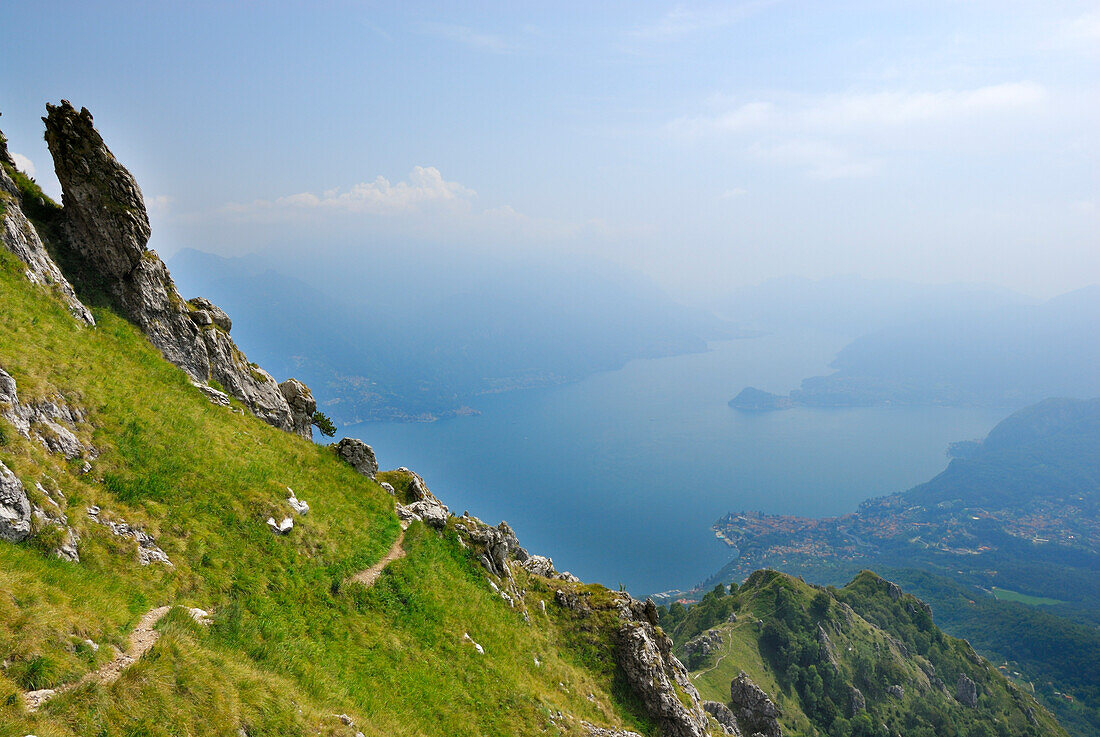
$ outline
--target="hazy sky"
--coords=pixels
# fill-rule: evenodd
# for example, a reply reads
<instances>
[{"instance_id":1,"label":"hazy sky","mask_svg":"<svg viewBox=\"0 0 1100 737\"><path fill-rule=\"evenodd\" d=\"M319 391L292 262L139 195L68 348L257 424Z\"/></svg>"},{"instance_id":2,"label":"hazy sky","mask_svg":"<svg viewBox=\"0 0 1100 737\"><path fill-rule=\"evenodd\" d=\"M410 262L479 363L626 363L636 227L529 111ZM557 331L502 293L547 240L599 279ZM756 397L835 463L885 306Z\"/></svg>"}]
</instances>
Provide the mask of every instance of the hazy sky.
<instances>
[{"instance_id":1,"label":"hazy sky","mask_svg":"<svg viewBox=\"0 0 1100 737\"><path fill-rule=\"evenodd\" d=\"M646 2L373 3L369 2L50 2L7 0L0 4L4 62L0 72L0 126L49 191L56 192L39 120L45 102L66 98L91 110L109 145L140 181L153 214L154 246L166 256L185 245L229 255L274 245L345 249L415 248L498 253L593 253L643 269L676 294L708 293L778 275L854 273L929 281L985 281L1044 296L1100 280L1100 3L983 1L662 3Z\"/></svg>"}]
</instances>

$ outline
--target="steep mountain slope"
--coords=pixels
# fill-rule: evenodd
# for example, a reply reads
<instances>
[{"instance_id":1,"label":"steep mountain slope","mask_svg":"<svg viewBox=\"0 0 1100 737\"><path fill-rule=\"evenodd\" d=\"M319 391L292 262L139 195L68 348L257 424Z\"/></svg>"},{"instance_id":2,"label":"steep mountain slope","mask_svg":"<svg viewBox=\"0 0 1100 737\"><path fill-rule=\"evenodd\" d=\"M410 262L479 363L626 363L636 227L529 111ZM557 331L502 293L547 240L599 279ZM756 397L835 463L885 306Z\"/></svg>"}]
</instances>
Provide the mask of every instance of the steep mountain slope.
<instances>
[{"instance_id":1,"label":"steep mountain slope","mask_svg":"<svg viewBox=\"0 0 1100 737\"><path fill-rule=\"evenodd\" d=\"M27 252L29 232L48 234L44 243L63 256L74 246L64 210L45 200L8 159L0 138L4 185L0 258L0 669L0 737L11 735L513 735L562 734L630 737L623 727L648 735L694 737L725 732L703 709L699 694L658 623L658 608L557 571L549 559L527 553L504 522L494 528L468 515L454 516L411 470L380 472L368 446L350 441L323 448L258 412L248 396L225 395L174 363L177 341L197 337L172 311L160 322L126 308L146 301L141 287L120 297L108 281L106 300L94 265L108 244L84 241L86 259L72 288L43 247ZM994 700L977 705L970 721L1009 735L1030 734L1001 696L1001 682L989 681ZM140 192L127 201L87 199L80 206L99 217L141 220ZM138 262L164 278L151 282L158 309L180 309L159 259L143 250ZM913 698L898 705L896 723L931 726L949 704L926 710ZM951 642L926 620L912 649ZM784 618L798 640L814 636L808 620ZM902 654L898 666L922 685L912 657ZM1062 734L1041 709L1034 717L1050 734ZM746 669L773 668L749 653ZM817 734L811 721L788 733ZM742 692L768 698L742 679ZM229 320L202 305L211 322Z\"/></svg>"}]
</instances>

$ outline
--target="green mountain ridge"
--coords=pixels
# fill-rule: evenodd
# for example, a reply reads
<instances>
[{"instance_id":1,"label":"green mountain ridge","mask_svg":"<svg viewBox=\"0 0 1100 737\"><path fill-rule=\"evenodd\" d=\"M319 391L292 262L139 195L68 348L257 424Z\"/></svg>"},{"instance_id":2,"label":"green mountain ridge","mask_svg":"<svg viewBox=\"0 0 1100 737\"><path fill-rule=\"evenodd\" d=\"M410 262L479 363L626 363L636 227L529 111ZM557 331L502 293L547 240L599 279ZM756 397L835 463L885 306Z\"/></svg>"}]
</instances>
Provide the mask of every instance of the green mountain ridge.
<instances>
[{"instance_id":1,"label":"green mountain ridge","mask_svg":"<svg viewBox=\"0 0 1100 737\"><path fill-rule=\"evenodd\" d=\"M727 730L704 712L698 689L720 698L713 680L697 685L676 657L656 606L558 572L550 560L524 551L508 527L454 514L408 469L379 473L365 450L347 463L336 448L309 443L307 388L279 383L235 349L227 317L207 302L182 303L156 254L145 249L141 192L111 174L125 172L95 134L57 157L65 187L65 207L51 203L13 163L0 137L0 391L0 737L96 735L619 735L719 735ZM760 687L791 708L785 735L833 734L845 724L821 721L825 705L799 692L800 672L769 680L782 655L799 664L817 657L805 646L827 622L837 641L874 648L890 682L867 679L868 715L851 720L885 736L957 722L971 735L1063 735L1051 716L960 642L942 634L912 598L899 599L915 611L885 605L879 592L861 593L862 578L841 593L812 590L793 578L763 571L736 596L713 597L760 618L762 639L727 663L761 678ZM934 687L920 663L940 659L950 678L965 670L980 689L972 707ZM90 129L91 116L64 103L47 116L52 131ZM889 708L878 703L878 689L905 686L907 695ZM746 735L754 720L741 714L736 723ZM100 268L114 252L118 275ZM842 655L838 673L850 679L848 659ZM276 386L284 403L262 392Z\"/></svg>"},{"instance_id":2,"label":"green mountain ridge","mask_svg":"<svg viewBox=\"0 0 1100 737\"><path fill-rule=\"evenodd\" d=\"M1100 635L1097 631L1100 602L1100 529L1097 491L1100 487L1100 400L1048 399L1018 411L999 423L984 440L953 445L949 467L932 479L909 490L864 502L854 514L824 519L733 512L716 523L716 529L738 549L738 557L700 587L701 592L717 581L738 580L763 565L823 583L842 584L861 568L874 567L905 583L935 607L942 627L971 640L985 654L999 662L1012 662L1020 680L1033 683L1039 696L1074 734L1091 735L1100 727Z\"/></svg>"}]
</instances>

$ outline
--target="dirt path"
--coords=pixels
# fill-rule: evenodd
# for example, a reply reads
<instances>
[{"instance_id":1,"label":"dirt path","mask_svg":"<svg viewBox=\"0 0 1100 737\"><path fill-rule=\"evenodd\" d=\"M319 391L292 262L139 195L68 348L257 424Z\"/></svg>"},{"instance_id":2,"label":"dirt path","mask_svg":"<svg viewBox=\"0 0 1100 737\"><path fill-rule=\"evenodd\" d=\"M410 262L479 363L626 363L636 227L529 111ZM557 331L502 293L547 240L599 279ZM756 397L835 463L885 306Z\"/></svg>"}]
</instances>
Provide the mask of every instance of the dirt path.
<instances>
[{"instance_id":1,"label":"dirt path","mask_svg":"<svg viewBox=\"0 0 1100 737\"><path fill-rule=\"evenodd\" d=\"M392 562L401 558L405 557L406 553L403 547L404 531L403 529L385 556L372 566L353 575L349 580L355 582L362 583L366 588L372 586L384 568Z\"/></svg>"},{"instance_id":2,"label":"dirt path","mask_svg":"<svg viewBox=\"0 0 1100 737\"><path fill-rule=\"evenodd\" d=\"M160 637L160 633L154 630L155 626L172 607L164 606L153 609L143 615L130 635L130 645L125 653L118 653L113 660L96 670L85 675L77 681L54 689L46 689L25 693L24 698L28 711L35 711L44 703L55 696L89 682L108 684L117 680L125 669L132 665L153 647Z\"/></svg>"}]
</instances>

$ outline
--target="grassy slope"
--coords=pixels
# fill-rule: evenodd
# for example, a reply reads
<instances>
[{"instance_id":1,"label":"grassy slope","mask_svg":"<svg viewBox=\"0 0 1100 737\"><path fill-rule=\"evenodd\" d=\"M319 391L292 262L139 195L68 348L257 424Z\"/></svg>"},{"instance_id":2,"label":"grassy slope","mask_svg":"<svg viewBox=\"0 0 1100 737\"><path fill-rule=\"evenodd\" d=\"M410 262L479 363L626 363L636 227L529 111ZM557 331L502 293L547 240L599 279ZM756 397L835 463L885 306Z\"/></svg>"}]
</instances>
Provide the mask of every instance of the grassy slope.
<instances>
[{"instance_id":1,"label":"grassy slope","mask_svg":"<svg viewBox=\"0 0 1100 737\"><path fill-rule=\"evenodd\" d=\"M557 733L547 717L558 710L599 723L646 727L609 696L616 687L610 669L585 666L584 657L562 646L577 636L570 627L533 610L530 626L490 590L485 576L455 539L414 525L405 538L409 556L391 565L371 590L342 583L349 574L379 559L399 534L390 496L320 447L209 403L126 322L106 310L96 310L97 329L80 328L58 302L26 282L19 262L0 249L0 365L17 380L22 401L58 393L90 412L91 440L102 454L87 477L0 422L0 457L34 494L35 481L65 494L69 519L81 536L81 564L50 559L33 540L19 545L0 543L0 681L0 735L234 735L243 724L250 734L354 734L331 715L347 712L366 735ZM177 609L159 625L164 636L150 653L111 686L90 685L62 694L34 715L24 713L18 690L68 684L111 658L109 645L125 647L128 632L147 609L164 604L196 606L213 612L213 627L199 628ZM85 510L92 503L151 532L176 566L138 566L134 546L86 519ZM272 535L263 520L285 514L288 485L312 507L285 538ZM465 631L486 648L483 657L461 639ZM86 637L102 645L97 654L79 643Z\"/></svg>"},{"instance_id":2,"label":"grassy slope","mask_svg":"<svg viewBox=\"0 0 1100 737\"><path fill-rule=\"evenodd\" d=\"M728 702L730 681L743 670L770 695L783 712L784 734L799 736L848 733L841 728L831 729L810 723L801 697L785 673L776 671L777 659L766 643L765 628L777 620L777 590L784 587L809 623L800 628L814 630L818 621L828 630L843 683L855 683L863 692L875 723L885 722L903 734L984 735L987 727L995 734L1065 735L1041 709L1034 709L1040 726L1029 726L1015 703L1031 703L988 664L974 660L966 643L913 626L921 617L905 611L908 598L895 602L883 593L881 578L864 573L845 588L832 592L832 606L827 614L815 613L811 603L819 591L799 580L782 574L758 572L735 595L706 600L676 625L674 637L679 644L713 625L724 635L720 651L696 666L691 675L703 698ZM976 680L982 693L978 711L966 709L953 700L954 682L962 672ZM936 673L948 682L949 695L933 688L921 664L928 666L924 654L936 663ZM900 699L885 693L885 687L894 684L903 684L906 693ZM849 603L856 611L845 609L839 602ZM731 612L736 615L736 622L726 622ZM819 670L827 667L821 660Z\"/></svg>"}]
</instances>

